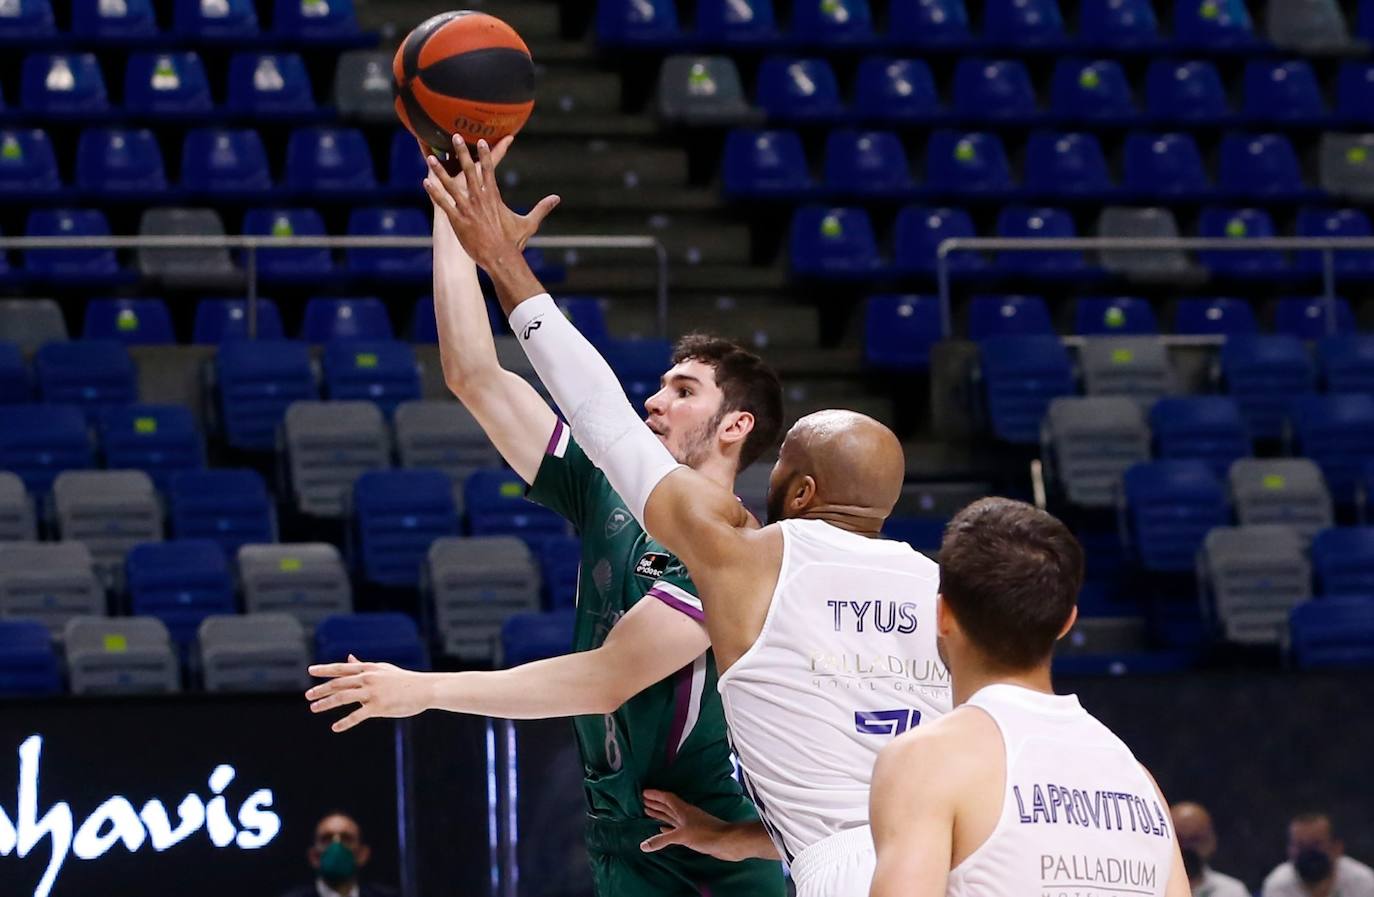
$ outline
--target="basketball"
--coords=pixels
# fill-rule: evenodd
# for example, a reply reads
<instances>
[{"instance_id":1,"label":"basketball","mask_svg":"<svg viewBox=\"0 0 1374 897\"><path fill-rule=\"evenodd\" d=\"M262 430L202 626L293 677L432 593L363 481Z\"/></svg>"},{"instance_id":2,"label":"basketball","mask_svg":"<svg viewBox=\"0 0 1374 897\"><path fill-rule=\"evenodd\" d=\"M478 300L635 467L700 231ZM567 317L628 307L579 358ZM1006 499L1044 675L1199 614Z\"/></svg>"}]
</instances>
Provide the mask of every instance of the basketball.
<instances>
[{"instance_id":1,"label":"basketball","mask_svg":"<svg viewBox=\"0 0 1374 897\"><path fill-rule=\"evenodd\" d=\"M401 44L392 62L396 112L404 126L426 144L437 149L448 149L453 134L461 134L469 144L485 138L490 144L519 131L532 112L534 97L534 69L528 47L511 26L493 16L473 11L454 11L436 15L416 27Z\"/></svg>"}]
</instances>

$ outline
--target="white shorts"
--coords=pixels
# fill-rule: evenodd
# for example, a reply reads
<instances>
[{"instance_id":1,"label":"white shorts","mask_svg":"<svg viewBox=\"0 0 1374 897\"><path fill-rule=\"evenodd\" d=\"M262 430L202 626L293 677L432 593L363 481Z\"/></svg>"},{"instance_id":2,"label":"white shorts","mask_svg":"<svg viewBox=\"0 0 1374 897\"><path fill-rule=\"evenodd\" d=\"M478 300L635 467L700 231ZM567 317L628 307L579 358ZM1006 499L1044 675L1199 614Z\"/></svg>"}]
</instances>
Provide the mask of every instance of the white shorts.
<instances>
[{"instance_id":1,"label":"white shorts","mask_svg":"<svg viewBox=\"0 0 1374 897\"><path fill-rule=\"evenodd\" d=\"M876 865L876 856L870 827L866 825L840 832L802 851L791 865L791 874L797 889L797 897L868 897Z\"/></svg>"}]
</instances>

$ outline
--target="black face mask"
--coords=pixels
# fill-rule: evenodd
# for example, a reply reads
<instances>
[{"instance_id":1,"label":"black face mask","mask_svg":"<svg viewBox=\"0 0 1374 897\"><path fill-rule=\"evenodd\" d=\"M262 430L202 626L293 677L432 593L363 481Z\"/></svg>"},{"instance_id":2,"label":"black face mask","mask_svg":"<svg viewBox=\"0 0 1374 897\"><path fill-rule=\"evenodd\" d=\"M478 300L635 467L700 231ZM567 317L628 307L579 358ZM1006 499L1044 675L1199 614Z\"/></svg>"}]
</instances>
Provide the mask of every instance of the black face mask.
<instances>
[{"instance_id":1,"label":"black face mask","mask_svg":"<svg viewBox=\"0 0 1374 897\"><path fill-rule=\"evenodd\" d=\"M1326 852L1315 849L1305 849L1298 854L1294 861L1294 866L1300 879L1307 885L1313 885L1324 881L1331 876L1333 869L1333 862Z\"/></svg>"},{"instance_id":2,"label":"black face mask","mask_svg":"<svg viewBox=\"0 0 1374 897\"><path fill-rule=\"evenodd\" d=\"M1181 851L1186 874L1190 881L1198 879L1203 873L1206 867L1206 863L1198 851L1190 847L1184 847Z\"/></svg>"}]
</instances>

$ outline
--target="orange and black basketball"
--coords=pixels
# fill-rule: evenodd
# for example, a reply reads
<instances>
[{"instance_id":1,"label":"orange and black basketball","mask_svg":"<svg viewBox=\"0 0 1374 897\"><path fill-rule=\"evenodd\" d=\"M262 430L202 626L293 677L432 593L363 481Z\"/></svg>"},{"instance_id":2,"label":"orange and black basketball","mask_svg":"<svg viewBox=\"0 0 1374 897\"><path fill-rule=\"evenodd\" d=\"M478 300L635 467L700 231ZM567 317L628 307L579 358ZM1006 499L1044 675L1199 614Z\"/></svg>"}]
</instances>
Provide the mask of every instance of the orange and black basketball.
<instances>
[{"instance_id":1,"label":"orange and black basketball","mask_svg":"<svg viewBox=\"0 0 1374 897\"><path fill-rule=\"evenodd\" d=\"M461 134L470 144L485 138L490 144L520 130L532 111L534 96L534 69L528 47L514 29L500 19L476 11L454 11L431 17L413 30L399 48L392 63L396 110L403 124L422 141L437 149L448 149L453 133Z\"/></svg>"}]
</instances>

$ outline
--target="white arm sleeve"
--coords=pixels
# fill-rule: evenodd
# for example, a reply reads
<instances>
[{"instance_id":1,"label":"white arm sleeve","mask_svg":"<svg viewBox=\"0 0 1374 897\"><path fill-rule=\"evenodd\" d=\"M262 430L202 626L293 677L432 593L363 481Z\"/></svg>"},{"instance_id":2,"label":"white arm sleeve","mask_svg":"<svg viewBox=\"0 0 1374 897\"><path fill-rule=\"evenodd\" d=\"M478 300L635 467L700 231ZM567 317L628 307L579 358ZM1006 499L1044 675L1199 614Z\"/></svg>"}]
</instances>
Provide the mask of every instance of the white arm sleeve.
<instances>
[{"instance_id":1,"label":"white arm sleeve","mask_svg":"<svg viewBox=\"0 0 1374 897\"><path fill-rule=\"evenodd\" d=\"M647 499L659 482L679 465L630 404L616 376L598 352L567 319L548 294L542 294L518 304L508 322L540 378L567 419L584 453L600 468L642 527Z\"/></svg>"}]
</instances>

